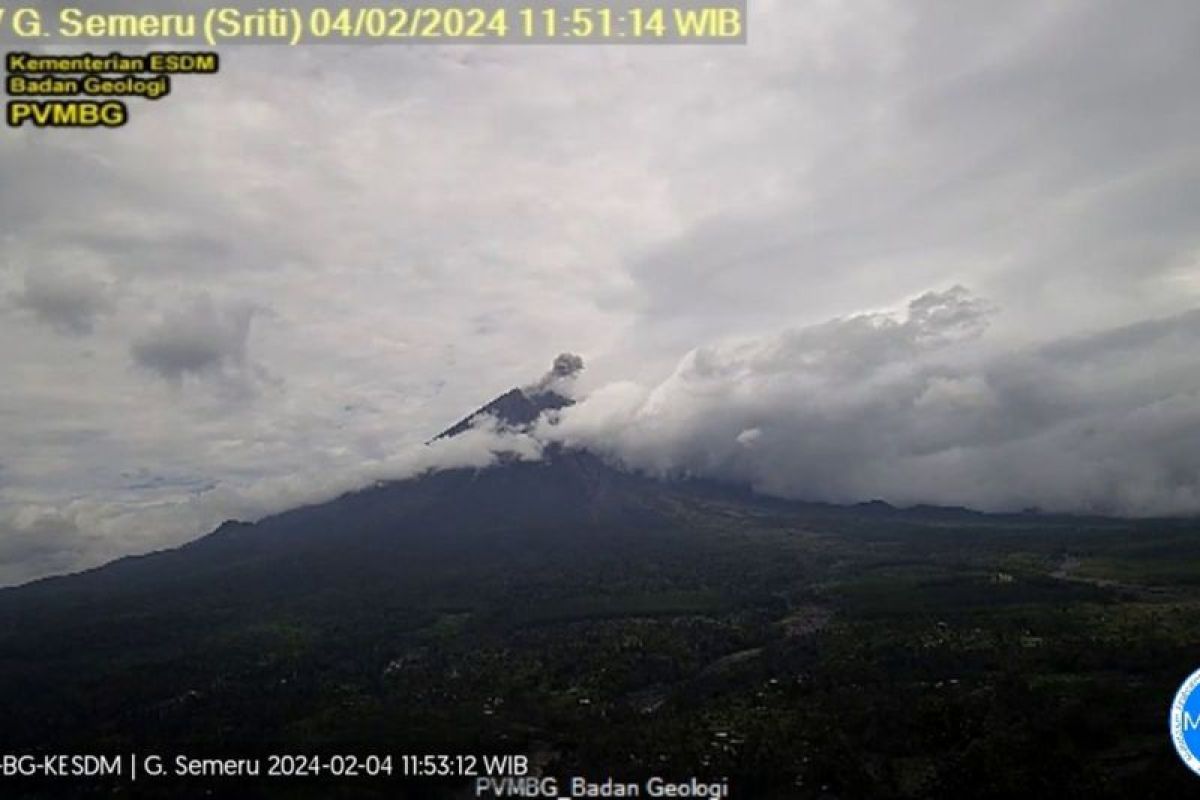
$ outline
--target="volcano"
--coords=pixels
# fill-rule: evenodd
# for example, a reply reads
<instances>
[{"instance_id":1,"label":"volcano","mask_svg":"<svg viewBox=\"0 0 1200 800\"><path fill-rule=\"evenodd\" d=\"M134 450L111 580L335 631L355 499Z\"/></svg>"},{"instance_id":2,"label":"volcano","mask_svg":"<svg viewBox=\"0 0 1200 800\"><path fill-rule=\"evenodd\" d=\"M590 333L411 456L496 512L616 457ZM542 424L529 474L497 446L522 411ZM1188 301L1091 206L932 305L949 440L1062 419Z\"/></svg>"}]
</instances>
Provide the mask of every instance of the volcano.
<instances>
[{"instance_id":1,"label":"volcano","mask_svg":"<svg viewBox=\"0 0 1200 800\"><path fill-rule=\"evenodd\" d=\"M500 457L490 468L443 470L373 486L252 522L231 521L183 546L0 592L0 753L206 753L228 758L259 754L526 753L544 774L731 779L742 797L830 797L837 786L853 797L1043 796L1047 787L1072 787L1095 797L1148 796L1145 786L1174 786L1171 747L1159 729L1163 704L1200 647L1186 616L1200 601L1180 564L1200 563L1200 548L1187 520L1138 522L1039 515L986 515L959 509L899 509L878 502L842 507L764 498L746 489L690 480L662 480L626 470L586 450L547 445L538 460ZM417 781L396 762L392 773L363 781L325 773L306 781L218 783L182 776L138 784L138 797L474 797L469 780ZM564 387L578 361L566 358L539 383L507 391L431 439L431 447L484 425L524 433L573 403ZM5 797L113 796L129 789L122 778L7 783ZM1129 599L1135 614L1153 615L1173 638L1119 616ZM1094 561L1119 572L1121 583L1076 573ZM1087 708L1122 709L1104 718L1102 740ZM1154 575L1154 587L1138 586L1138 575Z\"/></svg>"},{"instance_id":2,"label":"volcano","mask_svg":"<svg viewBox=\"0 0 1200 800\"><path fill-rule=\"evenodd\" d=\"M209 535L174 549L124 559L80 574L42 580L15 590L0 590L0 620L19 627L33 624L29 605L44 602L60 611L89 616L109 608L144 602L157 592L154 605L184 597L189 608L211 604L309 603L327 591L342 592L348 584L360 593L378 588L373 581L393 588L450 558L461 566L530 545L535 540L549 550L570 547L602 525L654 524L666 485L615 468L589 452L549 444L538 461L521 461L501 452L497 467L433 471L407 480L380 483L326 502L299 508L253 522L227 521ZM545 413L568 407L575 401L550 389L536 386L509 390L432 438L430 444L461 435L488 419L502 432L524 432Z\"/></svg>"}]
</instances>

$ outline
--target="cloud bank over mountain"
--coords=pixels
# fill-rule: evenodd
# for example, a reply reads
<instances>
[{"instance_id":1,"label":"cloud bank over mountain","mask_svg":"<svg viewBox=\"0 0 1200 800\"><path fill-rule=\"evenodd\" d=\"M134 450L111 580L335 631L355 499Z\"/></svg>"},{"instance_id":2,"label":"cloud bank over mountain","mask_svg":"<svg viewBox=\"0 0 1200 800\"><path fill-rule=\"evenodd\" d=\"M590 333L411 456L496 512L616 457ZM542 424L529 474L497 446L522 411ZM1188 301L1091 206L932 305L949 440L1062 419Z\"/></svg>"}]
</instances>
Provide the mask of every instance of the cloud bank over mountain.
<instances>
[{"instance_id":1,"label":"cloud bank over mountain","mask_svg":"<svg viewBox=\"0 0 1200 800\"><path fill-rule=\"evenodd\" d=\"M860 314L769 335L697 348L688 353L666 380L651 386L622 382L606 385L541 428L541 435L601 452L631 467L666 477L697 476L745 483L762 492L788 498L850 502L877 498L904 505L930 503L1009 512L1034 507L1052 511L1136 515L1200 513L1200 374L1193 368L1200 345L1200 311L1013 350L990 347L984 335L991 309L958 287L917 297L904 312Z\"/></svg>"}]
</instances>

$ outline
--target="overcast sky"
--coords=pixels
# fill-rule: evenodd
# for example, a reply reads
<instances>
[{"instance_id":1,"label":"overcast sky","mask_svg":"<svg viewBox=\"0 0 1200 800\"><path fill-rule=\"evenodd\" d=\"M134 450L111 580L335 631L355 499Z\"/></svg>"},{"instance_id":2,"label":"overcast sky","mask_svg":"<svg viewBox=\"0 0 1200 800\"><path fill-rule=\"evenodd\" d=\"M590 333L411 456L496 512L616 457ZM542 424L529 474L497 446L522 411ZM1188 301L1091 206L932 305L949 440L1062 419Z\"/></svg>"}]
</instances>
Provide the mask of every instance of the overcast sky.
<instances>
[{"instance_id":1,"label":"overcast sky","mask_svg":"<svg viewBox=\"0 0 1200 800\"><path fill-rule=\"evenodd\" d=\"M167 100L133 103L130 125L117 131L0 130L0 584L185 541L230 517L251 518L414 465L413 447L500 391L535 379L561 350L580 352L589 363L577 391L589 396L553 434L596 447L644 470L729 477L784 496L1143 514L1200 512L1200 316L1200 154L1200 4L1188 0L872 1L752 0L749 46L226 48L219 76L180 76Z\"/></svg>"}]
</instances>

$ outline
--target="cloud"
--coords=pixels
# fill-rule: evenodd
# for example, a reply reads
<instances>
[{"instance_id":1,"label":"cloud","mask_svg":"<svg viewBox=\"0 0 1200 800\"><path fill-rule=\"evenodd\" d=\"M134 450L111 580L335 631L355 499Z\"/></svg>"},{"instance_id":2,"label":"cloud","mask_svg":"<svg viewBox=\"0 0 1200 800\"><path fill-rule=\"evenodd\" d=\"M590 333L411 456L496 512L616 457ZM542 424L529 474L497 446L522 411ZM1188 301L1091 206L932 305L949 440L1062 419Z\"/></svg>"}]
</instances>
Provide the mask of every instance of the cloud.
<instances>
[{"instance_id":1,"label":"cloud","mask_svg":"<svg viewBox=\"0 0 1200 800\"><path fill-rule=\"evenodd\" d=\"M136 363L174 384L179 384L186 378L216 378L228 381L247 381L254 375L247 354L252 320L261 309L246 303L219 306L208 294L200 294L183 305L163 315L162 319L133 342L131 352Z\"/></svg>"},{"instance_id":2,"label":"cloud","mask_svg":"<svg viewBox=\"0 0 1200 800\"><path fill-rule=\"evenodd\" d=\"M38 502L0 504L0 586L15 584L58 573L96 566L131 552L143 552L182 544L230 519L254 520L299 506L331 500L343 494L382 482L404 480L447 469L485 469L504 461L536 461L542 457L544 444L528 434L504 429L493 416L484 415L476 419L470 429L454 437L406 447L374 459L366 459L334 469L326 468L317 452L314 465L298 465L290 474L242 479L228 475L218 480L130 474L125 492L110 491L107 496L84 496L54 505Z\"/></svg>"},{"instance_id":3,"label":"cloud","mask_svg":"<svg viewBox=\"0 0 1200 800\"><path fill-rule=\"evenodd\" d=\"M29 507L16 512L0 513L0 586L48 575L77 565L91 544L72 519L52 509Z\"/></svg>"},{"instance_id":4,"label":"cloud","mask_svg":"<svg viewBox=\"0 0 1200 800\"><path fill-rule=\"evenodd\" d=\"M111 311L113 306L108 285L92 276L82 273L70 273L50 268L26 270L22 290L13 293L12 298L17 307L30 311L39 320L59 333L74 336L82 336L92 333L97 319Z\"/></svg>"},{"instance_id":5,"label":"cloud","mask_svg":"<svg viewBox=\"0 0 1200 800\"><path fill-rule=\"evenodd\" d=\"M1200 311L1013 350L990 347L984 334L992 310L959 287L916 297L903 313L868 313L749 339L698 348L686 355L668 378L654 386L620 383L605 386L539 429L539 435L600 451L632 468L663 476L700 476L749 484L761 492L789 498L850 502L878 498L901 504L965 505L988 510L1018 510L1033 506L1055 511L1142 515L1200 512L1200 376L1187 366L1200 342Z\"/></svg>"},{"instance_id":6,"label":"cloud","mask_svg":"<svg viewBox=\"0 0 1200 800\"><path fill-rule=\"evenodd\" d=\"M554 360L550 369L537 381L525 388L526 392L535 393L551 391L570 396L575 380L584 369L584 362L582 357L573 353L565 352L558 355Z\"/></svg>"}]
</instances>

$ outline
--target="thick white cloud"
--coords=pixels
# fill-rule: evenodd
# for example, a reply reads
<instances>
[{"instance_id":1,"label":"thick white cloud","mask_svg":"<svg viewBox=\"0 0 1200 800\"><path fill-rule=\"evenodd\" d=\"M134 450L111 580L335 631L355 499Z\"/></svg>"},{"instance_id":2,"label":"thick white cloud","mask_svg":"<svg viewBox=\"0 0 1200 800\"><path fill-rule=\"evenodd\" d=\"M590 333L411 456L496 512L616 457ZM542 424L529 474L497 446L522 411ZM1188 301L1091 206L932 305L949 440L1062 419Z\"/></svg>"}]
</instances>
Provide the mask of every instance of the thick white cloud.
<instances>
[{"instance_id":1,"label":"thick white cloud","mask_svg":"<svg viewBox=\"0 0 1200 800\"><path fill-rule=\"evenodd\" d=\"M0 514L59 513L113 552L133 552L203 532L210 516L243 516L237 497L258 492L262 509L324 493L322 475L356 477L426 439L500 391L535 377L558 351L581 351L590 362L580 390L631 380L635 388L605 388L597 399L657 385L687 351L733 337L769 343L771 330L798 330L900 304L933 288L964 284L995 305L986 337L969 342L904 341L902 330L836 329L847 354L811 382L848 386L847 407L824 410L846 442L820 446L848 460L870 437L838 422L888 398L909 403L905 426L939 420L923 462L931 486L895 486L863 467L811 485L828 494L1064 507L1114 495L1114 508L1171 510L1188 506L1185 471L1146 472L1147 487L1107 492L1113 470L1019 444L1018 430L1040 442L1102 400L1137 414L1138 430L1173 430L1187 419L1187 394L1173 383L1179 357L1166 334L1137 349L1139 380L1123 361L1079 374L1039 349L1200 307L1198 105L1193 102L1200 6L1187 0L1135 4L1112 0L923 3L753 0L748 47L227 47L219 76L180 76L167 100L134 104L128 127L104 132L9 130L0 135ZM737 444L747 480L794 492L794 478L765 474L780 430L744 417L738 393L715 424ZM1037 471L987 478L982 455L954 471L947 436L981 437L990 428L1006 465L1037 458L1042 497L1019 491ZM1122 426L1130 460L1163 458L1176 446ZM666 463L727 464L720 447L695 444L696 453L665 450ZM1009 413L985 424L972 409L991 401ZM956 371L921 377L936 354ZM897 454L923 438L901 425ZM1165 405L1131 401L1139 384ZM713 368L741 358L717 347Z\"/></svg>"},{"instance_id":2,"label":"thick white cloud","mask_svg":"<svg viewBox=\"0 0 1200 800\"><path fill-rule=\"evenodd\" d=\"M1013 351L991 348L983 335L990 309L959 288L916 297L902 314L862 314L768 336L703 347L688 353L667 380L648 388L626 382L607 386L542 426L540 435L605 453L628 466L661 476L697 476L746 483L765 493L792 498L848 502L877 498L900 504L940 503L1000 511L1035 507L1056 511L1135 515L1200 513L1200 376L1190 366L1200 345L1200 311Z\"/></svg>"}]
</instances>

